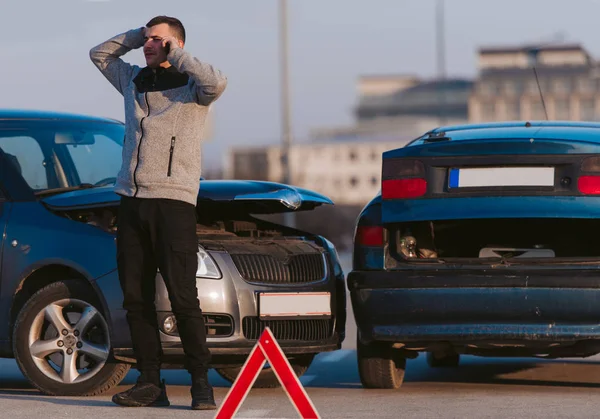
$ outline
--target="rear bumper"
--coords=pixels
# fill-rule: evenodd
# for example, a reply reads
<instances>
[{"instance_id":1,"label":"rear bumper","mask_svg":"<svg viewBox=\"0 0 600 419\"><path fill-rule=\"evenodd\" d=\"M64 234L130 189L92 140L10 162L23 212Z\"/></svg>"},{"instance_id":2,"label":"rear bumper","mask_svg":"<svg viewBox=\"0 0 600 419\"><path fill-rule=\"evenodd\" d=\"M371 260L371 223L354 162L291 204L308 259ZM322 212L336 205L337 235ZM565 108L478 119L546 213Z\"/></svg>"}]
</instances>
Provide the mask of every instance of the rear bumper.
<instances>
[{"instance_id":1,"label":"rear bumper","mask_svg":"<svg viewBox=\"0 0 600 419\"><path fill-rule=\"evenodd\" d=\"M593 269L556 269L521 271L502 269L490 269L477 271L454 271L441 269L434 271L354 271L348 275L348 284L360 338L364 343L372 340L404 343L408 347L426 346L433 342L448 342L453 344L468 345L473 342L520 342L528 346L560 345L588 340L600 340L600 271Z\"/></svg>"}]
</instances>

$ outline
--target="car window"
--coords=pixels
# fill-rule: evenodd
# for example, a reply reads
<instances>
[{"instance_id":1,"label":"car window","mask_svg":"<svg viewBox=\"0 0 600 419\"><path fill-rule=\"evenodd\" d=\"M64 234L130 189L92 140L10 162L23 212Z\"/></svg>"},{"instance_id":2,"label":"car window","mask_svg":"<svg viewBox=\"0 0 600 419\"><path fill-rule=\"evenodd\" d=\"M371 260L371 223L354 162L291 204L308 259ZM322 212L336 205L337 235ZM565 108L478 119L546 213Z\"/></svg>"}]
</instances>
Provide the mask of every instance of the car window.
<instances>
[{"instance_id":1,"label":"car window","mask_svg":"<svg viewBox=\"0 0 600 419\"><path fill-rule=\"evenodd\" d=\"M106 135L100 134L95 134L93 144L68 144L67 149L75 166L81 183L89 183L94 184L98 182L116 177L121 165L121 158L122 146Z\"/></svg>"},{"instance_id":2,"label":"car window","mask_svg":"<svg viewBox=\"0 0 600 419\"><path fill-rule=\"evenodd\" d=\"M0 135L0 148L6 155L5 157L22 176L32 189L44 189L48 187L48 181L46 171L44 164L44 156L38 143L33 137L27 136L6 136L4 137Z\"/></svg>"}]
</instances>

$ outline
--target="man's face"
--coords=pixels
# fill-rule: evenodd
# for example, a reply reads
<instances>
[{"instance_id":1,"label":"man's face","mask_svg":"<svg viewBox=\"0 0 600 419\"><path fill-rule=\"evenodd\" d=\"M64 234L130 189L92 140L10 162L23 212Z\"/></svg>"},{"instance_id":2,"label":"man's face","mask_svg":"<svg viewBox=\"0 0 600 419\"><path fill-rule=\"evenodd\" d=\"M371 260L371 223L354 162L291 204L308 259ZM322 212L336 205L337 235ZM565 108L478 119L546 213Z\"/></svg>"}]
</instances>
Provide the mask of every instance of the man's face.
<instances>
[{"instance_id":1,"label":"man's face","mask_svg":"<svg viewBox=\"0 0 600 419\"><path fill-rule=\"evenodd\" d=\"M163 45L163 39L169 36L176 36L171 30L168 24L162 23L145 29L145 42L143 50L147 65L152 68L158 67L167 60L167 52Z\"/></svg>"}]
</instances>

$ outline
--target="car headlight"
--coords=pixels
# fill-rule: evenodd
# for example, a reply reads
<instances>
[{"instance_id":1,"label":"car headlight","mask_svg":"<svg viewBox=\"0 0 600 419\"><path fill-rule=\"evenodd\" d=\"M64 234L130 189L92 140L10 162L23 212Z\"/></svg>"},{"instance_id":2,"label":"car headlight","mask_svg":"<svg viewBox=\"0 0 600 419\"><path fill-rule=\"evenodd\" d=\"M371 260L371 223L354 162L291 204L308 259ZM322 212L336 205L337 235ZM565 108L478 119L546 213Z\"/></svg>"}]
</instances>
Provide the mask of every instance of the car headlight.
<instances>
[{"instance_id":1,"label":"car headlight","mask_svg":"<svg viewBox=\"0 0 600 419\"><path fill-rule=\"evenodd\" d=\"M197 255L198 259L198 268L196 273L196 277L205 278L216 279L220 279L222 276L220 271L216 264L210 255L201 247L199 247Z\"/></svg>"}]
</instances>

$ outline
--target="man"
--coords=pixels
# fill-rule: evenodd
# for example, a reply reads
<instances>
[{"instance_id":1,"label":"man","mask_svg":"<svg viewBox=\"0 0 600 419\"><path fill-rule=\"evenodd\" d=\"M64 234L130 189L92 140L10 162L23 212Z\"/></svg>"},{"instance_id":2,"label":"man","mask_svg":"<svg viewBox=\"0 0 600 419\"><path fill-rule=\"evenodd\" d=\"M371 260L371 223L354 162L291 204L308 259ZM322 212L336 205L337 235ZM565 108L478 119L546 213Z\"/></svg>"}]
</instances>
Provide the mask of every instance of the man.
<instances>
[{"instance_id":1,"label":"man","mask_svg":"<svg viewBox=\"0 0 600 419\"><path fill-rule=\"evenodd\" d=\"M205 326L197 295L196 280L198 245L196 235L196 208L201 172L201 138L209 106L221 95L228 81L221 72L184 52L185 30L179 19L160 15L149 21L145 27L130 30L96 46L90 52L90 58L112 85L124 96L126 132L124 143L122 167L118 175L115 190L121 197L118 221L117 248L117 263L127 317L140 376L134 387L113 397L114 402L123 406L169 406L165 384L160 378L160 360L162 352L154 303L155 293L155 278L158 268L164 279L184 350L186 367L192 378L192 410L216 409L212 388L207 377L210 353L206 345ZM119 57L142 46L147 66L142 68L125 62Z\"/></svg>"}]
</instances>

